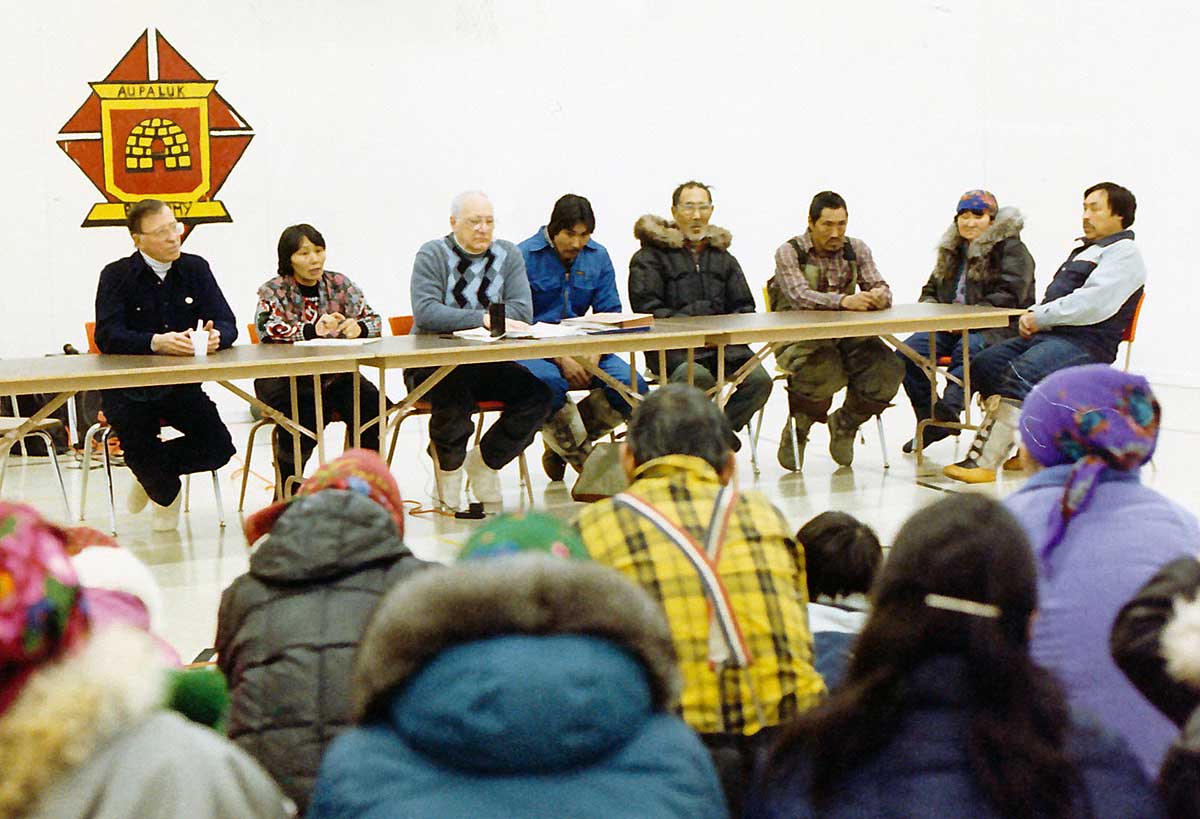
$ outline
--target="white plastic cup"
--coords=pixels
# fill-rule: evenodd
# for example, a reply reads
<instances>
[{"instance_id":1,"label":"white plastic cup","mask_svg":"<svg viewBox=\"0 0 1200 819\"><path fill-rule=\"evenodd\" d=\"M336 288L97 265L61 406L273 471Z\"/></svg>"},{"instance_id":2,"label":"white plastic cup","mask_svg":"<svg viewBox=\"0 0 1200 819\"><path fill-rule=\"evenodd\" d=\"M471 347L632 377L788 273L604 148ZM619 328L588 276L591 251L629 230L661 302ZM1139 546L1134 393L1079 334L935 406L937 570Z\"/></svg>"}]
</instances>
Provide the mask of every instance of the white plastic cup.
<instances>
[{"instance_id":1,"label":"white plastic cup","mask_svg":"<svg viewBox=\"0 0 1200 819\"><path fill-rule=\"evenodd\" d=\"M189 331L190 337L194 350L195 357L204 357L208 355L209 331L193 329Z\"/></svg>"}]
</instances>

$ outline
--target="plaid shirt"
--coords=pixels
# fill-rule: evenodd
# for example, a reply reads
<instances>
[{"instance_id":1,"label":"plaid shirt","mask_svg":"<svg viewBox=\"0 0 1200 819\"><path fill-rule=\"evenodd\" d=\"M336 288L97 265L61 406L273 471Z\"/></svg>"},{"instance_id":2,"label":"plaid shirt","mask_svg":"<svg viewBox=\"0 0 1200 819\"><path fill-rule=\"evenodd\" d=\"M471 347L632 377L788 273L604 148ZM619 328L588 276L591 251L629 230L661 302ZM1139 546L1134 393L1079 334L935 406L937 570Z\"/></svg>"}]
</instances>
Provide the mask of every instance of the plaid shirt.
<instances>
[{"instance_id":1,"label":"plaid shirt","mask_svg":"<svg viewBox=\"0 0 1200 819\"><path fill-rule=\"evenodd\" d=\"M844 259L841 250L831 254L813 251L811 233L807 231L795 238L808 253L808 263L818 267L820 288L813 290L799 265L795 250L788 241L778 248L775 255L775 281L791 305L772 305L773 310L793 309L840 310L844 291L851 280L851 264ZM859 239L846 237L856 256L858 268L858 287L866 292L880 285L887 291L888 306L892 305L890 289L879 273L868 246Z\"/></svg>"},{"instance_id":2,"label":"plaid shirt","mask_svg":"<svg viewBox=\"0 0 1200 819\"><path fill-rule=\"evenodd\" d=\"M740 493L716 564L752 659L748 669L728 669L719 673L709 662L709 606L696 570L673 542L641 515L604 499L582 510L578 524L584 543L594 560L613 567L639 584L661 603L671 628L683 682L679 711L683 719L699 733L754 734L762 728L778 724L819 702L826 687L813 667L812 643L807 620L807 595L803 552L779 511L758 493ZM630 490L702 543L721 485L713 467L693 456L670 455L643 464ZM755 693L765 718L760 722L754 703Z\"/></svg>"}]
</instances>

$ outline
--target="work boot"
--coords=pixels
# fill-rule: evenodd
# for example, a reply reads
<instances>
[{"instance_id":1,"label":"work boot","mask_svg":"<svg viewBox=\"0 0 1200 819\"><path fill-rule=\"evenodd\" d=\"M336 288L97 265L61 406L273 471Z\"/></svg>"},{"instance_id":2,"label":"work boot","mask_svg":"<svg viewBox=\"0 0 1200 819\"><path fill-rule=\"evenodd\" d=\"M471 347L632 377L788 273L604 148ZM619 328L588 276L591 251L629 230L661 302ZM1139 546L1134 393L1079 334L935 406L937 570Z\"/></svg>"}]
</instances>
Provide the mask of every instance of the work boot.
<instances>
[{"instance_id":1,"label":"work boot","mask_svg":"<svg viewBox=\"0 0 1200 819\"><path fill-rule=\"evenodd\" d=\"M469 452L464 464L468 480L468 485L478 501L490 504L497 504L502 502L502 494L499 475L498 471L489 467L483 459L480 449L476 447Z\"/></svg>"},{"instance_id":2,"label":"work boot","mask_svg":"<svg viewBox=\"0 0 1200 819\"><path fill-rule=\"evenodd\" d=\"M808 438L808 433L814 421L809 416L800 414L791 414L787 420L781 433L777 457L779 464L786 470L797 472L802 472L805 448ZM795 429L795 437L792 436Z\"/></svg>"},{"instance_id":3,"label":"work boot","mask_svg":"<svg viewBox=\"0 0 1200 819\"><path fill-rule=\"evenodd\" d=\"M551 482L558 482L564 479L566 467L566 461L557 453L552 450L549 445L544 443L544 450L541 459L542 466L546 475Z\"/></svg>"},{"instance_id":4,"label":"work boot","mask_svg":"<svg viewBox=\"0 0 1200 819\"><path fill-rule=\"evenodd\" d=\"M985 403L986 414L966 458L943 469L943 475L967 483L987 483L995 481L997 471L1006 460L1015 443L1022 402L998 396L990 396Z\"/></svg>"},{"instance_id":5,"label":"work boot","mask_svg":"<svg viewBox=\"0 0 1200 819\"><path fill-rule=\"evenodd\" d=\"M853 460L855 439L857 435L859 424L854 424L852 419L846 418L847 414L842 408L830 414L827 422L830 436L829 451L832 458L839 466L849 467Z\"/></svg>"},{"instance_id":6,"label":"work boot","mask_svg":"<svg viewBox=\"0 0 1200 819\"><path fill-rule=\"evenodd\" d=\"M849 467L853 462L855 437L861 424L871 417L880 414L891 405L884 401L879 401L867 398L852 388L847 390L846 398L841 407L829 416L828 421L830 436L829 452L832 458L840 466Z\"/></svg>"},{"instance_id":7,"label":"work boot","mask_svg":"<svg viewBox=\"0 0 1200 819\"><path fill-rule=\"evenodd\" d=\"M932 444L949 437L956 437L961 433L958 429L931 425L925 428L923 439L923 447L927 447ZM959 414L947 408L939 401L934 408L934 416L936 420L954 423L960 420ZM916 446L916 434L915 436L903 445L902 450L905 454L914 453Z\"/></svg>"}]
</instances>

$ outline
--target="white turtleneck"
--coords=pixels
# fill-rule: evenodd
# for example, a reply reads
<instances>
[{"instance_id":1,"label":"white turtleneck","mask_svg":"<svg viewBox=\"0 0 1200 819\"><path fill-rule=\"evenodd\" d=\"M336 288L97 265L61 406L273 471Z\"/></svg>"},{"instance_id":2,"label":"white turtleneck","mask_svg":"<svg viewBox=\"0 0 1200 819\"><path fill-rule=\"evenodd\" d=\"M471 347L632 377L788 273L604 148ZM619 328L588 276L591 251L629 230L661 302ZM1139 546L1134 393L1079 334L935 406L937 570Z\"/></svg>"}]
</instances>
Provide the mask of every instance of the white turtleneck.
<instances>
[{"instance_id":1,"label":"white turtleneck","mask_svg":"<svg viewBox=\"0 0 1200 819\"><path fill-rule=\"evenodd\" d=\"M173 262L162 262L151 257L141 250L139 252L148 265L161 280L165 280L165 276L173 264Z\"/></svg>"}]
</instances>

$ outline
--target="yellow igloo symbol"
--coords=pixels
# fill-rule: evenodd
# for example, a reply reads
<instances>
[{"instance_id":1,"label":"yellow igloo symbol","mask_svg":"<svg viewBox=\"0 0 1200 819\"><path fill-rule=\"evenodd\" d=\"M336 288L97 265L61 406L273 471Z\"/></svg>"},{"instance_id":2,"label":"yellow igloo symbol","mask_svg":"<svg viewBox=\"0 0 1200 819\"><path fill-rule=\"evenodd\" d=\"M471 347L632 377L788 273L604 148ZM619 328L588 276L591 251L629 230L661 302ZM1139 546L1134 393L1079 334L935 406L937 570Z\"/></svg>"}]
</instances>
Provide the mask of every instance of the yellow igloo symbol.
<instances>
[{"instance_id":1,"label":"yellow igloo symbol","mask_svg":"<svg viewBox=\"0 0 1200 819\"><path fill-rule=\"evenodd\" d=\"M181 127L169 119L154 117L143 120L131 130L125 144L125 167L128 172L151 172L155 160L163 160L166 170L185 170L191 168L191 156L186 134Z\"/></svg>"}]
</instances>

